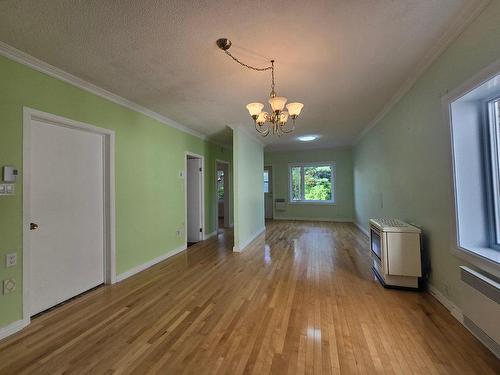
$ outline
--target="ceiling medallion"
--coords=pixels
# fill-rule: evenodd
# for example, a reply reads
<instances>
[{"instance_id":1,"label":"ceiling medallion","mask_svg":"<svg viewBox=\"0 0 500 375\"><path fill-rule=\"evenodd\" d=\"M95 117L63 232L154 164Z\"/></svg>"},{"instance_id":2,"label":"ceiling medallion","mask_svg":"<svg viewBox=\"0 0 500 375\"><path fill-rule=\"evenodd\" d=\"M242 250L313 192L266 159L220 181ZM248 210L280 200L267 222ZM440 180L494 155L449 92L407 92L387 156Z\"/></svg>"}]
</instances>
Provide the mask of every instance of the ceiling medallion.
<instances>
[{"instance_id":1,"label":"ceiling medallion","mask_svg":"<svg viewBox=\"0 0 500 375\"><path fill-rule=\"evenodd\" d=\"M295 128L295 120L299 115L304 105L298 102L288 103L286 97L278 96L275 91L274 60L270 61L271 65L266 67L259 68L248 65L242 62L231 54L229 50L232 44L230 40L226 38L217 39L216 45L235 61L246 68L256 71L271 71L271 89L269 103L271 107L270 113L263 111L264 104L257 102L249 103L246 107L254 121L256 130L264 137L271 133L281 136L283 134L292 132ZM287 122L290 116L293 123L291 127L287 126ZM286 104L286 111L284 110Z\"/></svg>"}]
</instances>

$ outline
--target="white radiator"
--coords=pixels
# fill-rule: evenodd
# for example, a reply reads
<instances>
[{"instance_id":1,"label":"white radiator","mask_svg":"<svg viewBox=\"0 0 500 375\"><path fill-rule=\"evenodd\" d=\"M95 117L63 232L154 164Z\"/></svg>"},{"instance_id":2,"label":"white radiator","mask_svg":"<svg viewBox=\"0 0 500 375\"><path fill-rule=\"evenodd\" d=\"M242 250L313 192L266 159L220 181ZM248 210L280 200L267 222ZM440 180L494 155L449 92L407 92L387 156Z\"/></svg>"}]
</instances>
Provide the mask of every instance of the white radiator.
<instances>
[{"instance_id":1,"label":"white radiator","mask_svg":"<svg viewBox=\"0 0 500 375\"><path fill-rule=\"evenodd\" d=\"M464 295L463 304L464 325L500 359L500 283L473 270L465 266L461 266L461 277Z\"/></svg>"}]
</instances>

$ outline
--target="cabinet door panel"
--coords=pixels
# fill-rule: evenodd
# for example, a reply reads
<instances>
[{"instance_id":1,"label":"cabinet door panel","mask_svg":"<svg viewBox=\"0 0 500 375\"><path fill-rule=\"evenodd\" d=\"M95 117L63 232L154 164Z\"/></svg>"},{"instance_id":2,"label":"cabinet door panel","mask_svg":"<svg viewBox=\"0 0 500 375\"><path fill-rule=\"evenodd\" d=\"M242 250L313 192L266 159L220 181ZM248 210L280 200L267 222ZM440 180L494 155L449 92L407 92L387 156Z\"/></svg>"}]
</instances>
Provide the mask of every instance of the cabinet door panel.
<instances>
[{"instance_id":1,"label":"cabinet door panel","mask_svg":"<svg viewBox=\"0 0 500 375\"><path fill-rule=\"evenodd\" d=\"M387 233L387 250L388 266L390 275L413 276L421 277L420 238L418 234L412 233Z\"/></svg>"}]
</instances>

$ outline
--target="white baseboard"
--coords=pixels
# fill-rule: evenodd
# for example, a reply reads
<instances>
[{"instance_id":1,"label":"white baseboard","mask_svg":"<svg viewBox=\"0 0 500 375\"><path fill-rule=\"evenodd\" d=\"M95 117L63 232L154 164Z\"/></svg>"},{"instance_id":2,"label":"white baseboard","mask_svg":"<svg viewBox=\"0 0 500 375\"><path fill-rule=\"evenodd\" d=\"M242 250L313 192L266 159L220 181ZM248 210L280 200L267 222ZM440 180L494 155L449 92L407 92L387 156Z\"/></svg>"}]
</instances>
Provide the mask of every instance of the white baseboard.
<instances>
[{"instance_id":1,"label":"white baseboard","mask_svg":"<svg viewBox=\"0 0 500 375\"><path fill-rule=\"evenodd\" d=\"M236 243L234 247L233 248L233 252L241 252L254 240L259 236L266 230L265 226L264 226L251 235L248 239L241 244L237 245Z\"/></svg>"},{"instance_id":2,"label":"white baseboard","mask_svg":"<svg viewBox=\"0 0 500 375\"><path fill-rule=\"evenodd\" d=\"M435 287L431 284L428 284L428 292L437 300L448 310L449 310L452 316L456 319L463 325L464 323L463 314L460 308L457 306L444 295Z\"/></svg>"},{"instance_id":3,"label":"white baseboard","mask_svg":"<svg viewBox=\"0 0 500 375\"><path fill-rule=\"evenodd\" d=\"M124 281L125 279L134 275L151 267L156 264L165 260L185 250L187 246L183 245L182 246L174 250L162 255L147 262L137 266L121 274L116 276L116 282Z\"/></svg>"},{"instance_id":4,"label":"white baseboard","mask_svg":"<svg viewBox=\"0 0 500 375\"><path fill-rule=\"evenodd\" d=\"M353 220L352 219L338 218L320 218L300 217L286 217L280 216L282 217L274 217L273 220L280 220L301 221L309 221L334 222L353 222Z\"/></svg>"},{"instance_id":5,"label":"white baseboard","mask_svg":"<svg viewBox=\"0 0 500 375\"><path fill-rule=\"evenodd\" d=\"M362 226L361 224L356 221L354 221L354 223L359 230L368 237L369 237L369 231Z\"/></svg>"},{"instance_id":6,"label":"white baseboard","mask_svg":"<svg viewBox=\"0 0 500 375\"><path fill-rule=\"evenodd\" d=\"M4 327L0 328L0 340L1 340L21 330L31 323L29 318L27 319L22 319L14 322Z\"/></svg>"},{"instance_id":7,"label":"white baseboard","mask_svg":"<svg viewBox=\"0 0 500 375\"><path fill-rule=\"evenodd\" d=\"M206 240L216 235L217 235L217 231L213 231L213 232L206 234L204 234L204 236L203 240Z\"/></svg>"}]
</instances>

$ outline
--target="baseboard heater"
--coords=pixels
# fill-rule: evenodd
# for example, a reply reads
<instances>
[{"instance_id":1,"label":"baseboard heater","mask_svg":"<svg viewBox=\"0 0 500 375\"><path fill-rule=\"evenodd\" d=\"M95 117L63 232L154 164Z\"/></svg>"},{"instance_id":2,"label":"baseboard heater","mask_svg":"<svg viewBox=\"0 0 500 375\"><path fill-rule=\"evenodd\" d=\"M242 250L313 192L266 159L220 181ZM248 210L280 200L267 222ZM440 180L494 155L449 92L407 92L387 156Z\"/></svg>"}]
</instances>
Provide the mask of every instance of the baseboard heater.
<instances>
[{"instance_id":1,"label":"baseboard heater","mask_svg":"<svg viewBox=\"0 0 500 375\"><path fill-rule=\"evenodd\" d=\"M500 359L500 283L492 279L465 266L461 266L461 278L463 286L464 298L463 312L464 318L464 325L485 345Z\"/></svg>"}]
</instances>

